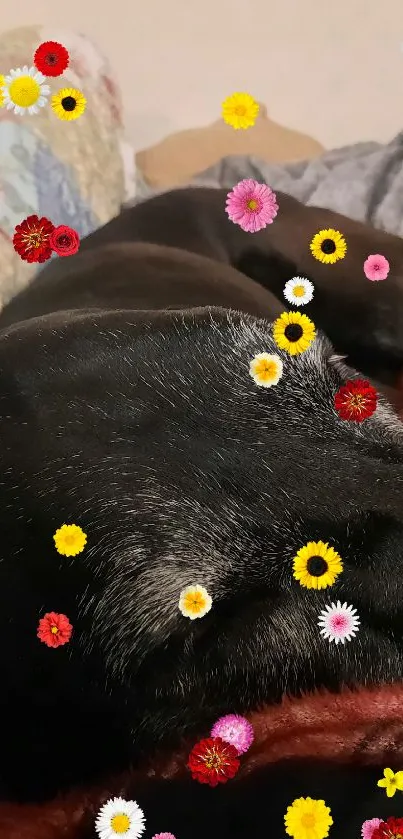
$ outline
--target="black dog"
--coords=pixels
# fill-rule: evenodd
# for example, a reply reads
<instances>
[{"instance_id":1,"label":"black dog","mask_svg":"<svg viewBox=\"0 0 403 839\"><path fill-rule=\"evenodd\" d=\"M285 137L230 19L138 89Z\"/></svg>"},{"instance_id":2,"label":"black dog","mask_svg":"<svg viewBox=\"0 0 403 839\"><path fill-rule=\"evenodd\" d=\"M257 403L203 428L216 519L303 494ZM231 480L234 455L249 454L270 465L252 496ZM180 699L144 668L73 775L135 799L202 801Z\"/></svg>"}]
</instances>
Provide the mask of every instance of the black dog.
<instances>
[{"instance_id":1,"label":"black dog","mask_svg":"<svg viewBox=\"0 0 403 839\"><path fill-rule=\"evenodd\" d=\"M252 710L262 703L316 688L400 680L403 663L401 584L403 427L381 396L375 415L359 426L341 421L334 411L333 395L353 372L339 361L326 337L320 333L306 353L292 357L275 346L269 321L285 308L269 292L227 265L168 249L123 244L87 249L86 241L77 257L51 264L31 287L5 309L0 324L0 399L2 544L0 558L0 660L4 687L1 699L2 799L38 800L136 761L160 743L173 747L182 734L196 735L224 712ZM320 539L336 547L344 562L344 570L330 592L305 591L292 577L292 559L300 546ZM354 602L363 623L356 641L342 650L319 637L316 617L330 599ZM49 610L68 615L75 631L69 644L52 651L36 638L37 621ZM250 360L262 350L279 354L285 369L279 384L271 389L257 387L249 373ZM214 606L202 620L188 621L177 608L181 589L195 582L207 587ZM69 559L56 553L52 536L63 523L78 523L88 535L88 544L81 555ZM274 270L265 275L265 286L277 289L279 280ZM400 352L393 328L386 328L394 351Z\"/></svg>"}]
</instances>

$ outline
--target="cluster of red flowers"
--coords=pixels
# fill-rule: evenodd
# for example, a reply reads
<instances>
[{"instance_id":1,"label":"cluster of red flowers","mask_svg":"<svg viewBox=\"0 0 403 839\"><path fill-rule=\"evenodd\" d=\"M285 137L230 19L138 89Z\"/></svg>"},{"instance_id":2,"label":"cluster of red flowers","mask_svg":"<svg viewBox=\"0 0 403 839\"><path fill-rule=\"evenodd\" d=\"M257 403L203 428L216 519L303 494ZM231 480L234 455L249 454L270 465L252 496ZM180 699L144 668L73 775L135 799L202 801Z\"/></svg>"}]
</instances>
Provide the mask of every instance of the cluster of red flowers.
<instances>
[{"instance_id":1,"label":"cluster of red flowers","mask_svg":"<svg viewBox=\"0 0 403 839\"><path fill-rule=\"evenodd\" d=\"M44 76L51 77L56 77L63 74L69 64L69 54L66 48L58 42L48 41L41 44L37 49L34 56L34 62L35 66Z\"/></svg>"},{"instance_id":2,"label":"cluster of red flowers","mask_svg":"<svg viewBox=\"0 0 403 839\"><path fill-rule=\"evenodd\" d=\"M78 233L70 227L63 225L55 227L51 221L44 217L40 218L36 215L30 215L20 224L16 225L13 241L14 249L24 261L42 263L48 260L54 251L58 256L70 256L76 253L80 246L80 239Z\"/></svg>"},{"instance_id":3,"label":"cluster of red flowers","mask_svg":"<svg viewBox=\"0 0 403 839\"><path fill-rule=\"evenodd\" d=\"M361 422L368 418L375 412L377 405L377 393L375 389L367 380L361 379L348 380L335 394L334 401L335 409L342 420Z\"/></svg>"},{"instance_id":4,"label":"cluster of red flowers","mask_svg":"<svg viewBox=\"0 0 403 839\"><path fill-rule=\"evenodd\" d=\"M72 634L73 628L66 615L53 612L45 613L43 618L39 622L37 633L38 638L49 647L56 648L65 644L70 640Z\"/></svg>"},{"instance_id":5,"label":"cluster of red flowers","mask_svg":"<svg viewBox=\"0 0 403 839\"><path fill-rule=\"evenodd\" d=\"M403 835L403 818L391 818L386 821L382 821L372 834L371 839L402 839Z\"/></svg>"}]
</instances>

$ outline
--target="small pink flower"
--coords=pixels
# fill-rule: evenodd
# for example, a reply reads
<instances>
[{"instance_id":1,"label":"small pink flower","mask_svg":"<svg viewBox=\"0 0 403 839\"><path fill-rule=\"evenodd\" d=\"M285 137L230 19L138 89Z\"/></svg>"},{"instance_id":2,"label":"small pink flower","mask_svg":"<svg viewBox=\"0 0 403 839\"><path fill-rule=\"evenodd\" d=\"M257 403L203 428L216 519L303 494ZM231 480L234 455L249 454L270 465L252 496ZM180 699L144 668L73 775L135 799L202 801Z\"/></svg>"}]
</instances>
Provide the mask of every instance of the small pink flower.
<instances>
[{"instance_id":1,"label":"small pink flower","mask_svg":"<svg viewBox=\"0 0 403 839\"><path fill-rule=\"evenodd\" d=\"M276 196L269 186L260 183L252 179L244 179L237 184L227 195L226 207L225 209L231 221L237 224L246 232L256 232L264 228L273 221L277 214L279 208L276 202Z\"/></svg>"},{"instance_id":2,"label":"small pink flower","mask_svg":"<svg viewBox=\"0 0 403 839\"><path fill-rule=\"evenodd\" d=\"M372 818L374 819L366 820L363 824L361 829L361 833L362 839L372 839L372 836L375 830L381 823L381 819L377 818Z\"/></svg>"},{"instance_id":3,"label":"small pink flower","mask_svg":"<svg viewBox=\"0 0 403 839\"><path fill-rule=\"evenodd\" d=\"M171 833L164 832L162 833L156 834L151 838L154 839L176 839L176 837Z\"/></svg>"},{"instance_id":4,"label":"small pink flower","mask_svg":"<svg viewBox=\"0 0 403 839\"><path fill-rule=\"evenodd\" d=\"M211 737L219 737L236 748L238 755L245 753L250 747L254 738L253 726L244 717L234 714L230 714L220 718L214 725L211 731Z\"/></svg>"},{"instance_id":5,"label":"small pink flower","mask_svg":"<svg viewBox=\"0 0 403 839\"><path fill-rule=\"evenodd\" d=\"M379 254L369 255L364 264L364 272L366 277L371 281L376 281L385 280L389 273L390 268L388 260L382 255Z\"/></svg>"}]
</instances>

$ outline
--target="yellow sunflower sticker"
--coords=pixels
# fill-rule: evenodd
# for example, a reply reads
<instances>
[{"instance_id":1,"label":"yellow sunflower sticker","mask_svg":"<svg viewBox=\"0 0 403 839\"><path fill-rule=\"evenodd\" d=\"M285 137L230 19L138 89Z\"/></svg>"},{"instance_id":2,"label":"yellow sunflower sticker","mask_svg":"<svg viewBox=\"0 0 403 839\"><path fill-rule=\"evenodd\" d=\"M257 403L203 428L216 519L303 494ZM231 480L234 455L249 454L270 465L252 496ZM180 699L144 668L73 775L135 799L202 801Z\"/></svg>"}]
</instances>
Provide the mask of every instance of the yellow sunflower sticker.
<instances>
[{"instance_id":1,"label":"yellow sunflower sticker","mask_svg":"<svg viewBox=\"0 0 403 839\"><path fill-rule=\"evenodd\" d=\"M343 236L340 232L333 229L323 229L314 236L310 244L310 248L313 256L319 261L325 264L333 264L345 257L347 249L347 245Z\"/></svg>"},{"instance_id":2,"label":"yellow sunflower sticker","mask_svg":"<svg viewBox=\"0 0 403 839\"><path fill-rule=\"evenodd\" d=\"M321 541L316 542L311 542L299 549L293 560L293 577L304 587L310 589L323 589L333 585L337 577L343 571L343 563L338 553L331 546Z\"/></svg>"},{"instance_id":3,"label":"yellow sunflower sticker","mask_svg":"<svg viewBox=\"0 0 403 839\"><path fill-rule=\"evenodd\" d=\"M291 355L301 354L307 350L316 337L316 329L314 324L306 315L296 311L284 312L276 319L273 325L273 339L279 348L286 351Z\"/></svg>"},{"instance_id":4,"label":"yellow sunflower sticker","mask_svg":"<svg viewBox=\"0 0 403 839\"><path fill-rule=\"evenodd\" d=\"M53 95L51 100L51 104L53 111L58 118L62 120L69 121L79 118L84 112L86 107L87 101L80 90L71 88L63 88Z\"/></svg>"}]
</instances>

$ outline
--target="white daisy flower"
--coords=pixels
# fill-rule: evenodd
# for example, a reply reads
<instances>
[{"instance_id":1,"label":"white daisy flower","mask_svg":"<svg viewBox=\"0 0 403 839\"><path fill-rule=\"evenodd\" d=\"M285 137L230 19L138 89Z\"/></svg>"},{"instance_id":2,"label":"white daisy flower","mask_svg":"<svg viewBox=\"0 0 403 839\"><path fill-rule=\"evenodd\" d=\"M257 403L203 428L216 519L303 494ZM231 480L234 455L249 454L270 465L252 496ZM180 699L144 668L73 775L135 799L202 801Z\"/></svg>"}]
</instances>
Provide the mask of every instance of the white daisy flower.
<instances>
[{"instance_id":1,"label":"white daisy flower","mask_svg":"<svg viewBox=\"0 0 403 839\"><path fill-rule=\"evenodd\" d=\"M346 602L342 604L338 600L337 603L331 603L320 613L318 623L321 628L320 633L323 637L335 642L337 645L340 641L343 645L347 639L349 640L356 635L360 624L360 620L356 610L350 605L348 606Z\"/></svg>"},{"instance_id":2,"label":"white daisy flower","mask_svg":"<svg viewBox=\"0 0 403 839\"><path fill-rule=\"evenodd\" d=\"M14 110L15 113L20 115L28 112L30 115L38 113L40 108L44 106L47 102L47 98L50 93L50 89L49 85L44 83L46 80L45 76L34 67L25 66L11 71L5 78L5 82L2 91L6 108Z\"/></svg>"},{"instance_id":3,"label":"white daisy flower","mask_svg":"<svg viewBox=\"0 0 403 839\"><path fill-rule=\"evenodd\" d=\"M286 299L291 305L301 306L307 304L312 300L314 292L314 285L307 279L302 277L296 276L286 282L283 292Z\"/></svg>"},{"instance_id":4,"label":"white daisy flower","mask_svg":"<svg viewBox=\"0 0 403 839\"><path fill-rule=\"evenodd\" d=\"M135 801L128 801L119 797L111 799L100 809L95 822L95 829L100 839L114 839L122 836L126 839L138 839L143 833L145 829L145 820L144 813Z\"/></svg>"},{"instance_id":5,"label":"white daisy flower","mask_svg":"<svg viewBox=\"0 0 403 839\"><path fill-rule=\"evenodd\" d=\"M278 384L283 374L283 363L281 358L277 355L264 352L256 355L250 363L249 372L257 385L263 387L268 388Z\"/></svg>"}]
</instances>

